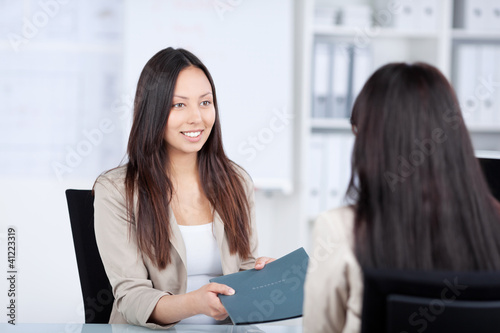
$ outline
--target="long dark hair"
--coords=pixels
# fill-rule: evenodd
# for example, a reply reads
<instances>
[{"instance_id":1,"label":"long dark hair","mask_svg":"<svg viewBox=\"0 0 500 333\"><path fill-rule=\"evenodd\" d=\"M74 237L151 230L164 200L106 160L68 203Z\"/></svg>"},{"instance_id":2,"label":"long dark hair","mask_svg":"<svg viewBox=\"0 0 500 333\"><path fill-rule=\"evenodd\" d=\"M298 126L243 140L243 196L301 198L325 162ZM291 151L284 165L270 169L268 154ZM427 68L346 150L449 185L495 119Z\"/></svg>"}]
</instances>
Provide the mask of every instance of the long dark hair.
<instances>
[{"instance_id":1,"label":"long dark hair","mask_svg":"<svg viewBox=\"0 0 500 333\"><path fill-rule=\"evenodd\" d=\"M127 208L130 220L136 221L138 247L157 267L164 268L171 261L169 240L171 235L169 207L173 194L172 182L168 174L167 166L169 162L164 135L171 107L176 81L180 71L190 66L200 68L205 74L211 85L216 116L211 134L197 156L198 167L202 188L212 206L219 214L224 224L231 254L238 253L240 257L247 258L250 254L249 238L250 234L250 209L241 172L235 164L229 160L223 149L219 116L214 82L208 70L198 58L184 49L167 48L159 52L148 61L140 76L134 103L134 116L128 144L128 161L125 181ZM137 197L136 216L133 216L134 196Z\"/></svg>"},{"instance_id":2,"label":"long dark hair","mask_svg":"<svg viewBox=\"0 0 500 333\"><path fill-rule=\"evenodd\" d=\"M500 270L500 207L490 193L477 161L453 88L439 70L430 65L422 63L409 64L393 63L381 67L369 78L355 102L352 113L351 122L357 133L352 156L352 175L347 193L355 203L355 244L357 257L362 267L431 270Z\"/></svg>"}]
</instances>

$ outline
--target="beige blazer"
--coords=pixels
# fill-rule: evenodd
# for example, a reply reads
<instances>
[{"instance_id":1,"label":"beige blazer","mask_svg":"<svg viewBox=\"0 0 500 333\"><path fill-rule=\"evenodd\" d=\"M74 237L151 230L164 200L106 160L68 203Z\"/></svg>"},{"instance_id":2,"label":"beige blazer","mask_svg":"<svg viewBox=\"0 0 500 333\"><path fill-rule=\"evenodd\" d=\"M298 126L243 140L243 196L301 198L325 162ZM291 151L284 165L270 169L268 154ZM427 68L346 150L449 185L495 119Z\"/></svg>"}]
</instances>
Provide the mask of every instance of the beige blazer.
<instances>
[{"instance_id":1,"label":"beige blazer","mask_svg":"<svg viewBox=\"0 0 500 333\"><path fill-rule=\"evenodd\" d=\"M313 250L310 257L304 292L304 301L303 318L304 332L359 332L361 327L360 321L362 305L363 289L362 271L353 251L354 245L353 229L354 221L354 211L348 207L336 208L320 215L315 222L313 236Z\"/></svg>"},{"instance_id":2,"label":"beige blazer","mask_svg":"<svg viewBox=\"0 0 500 333\"><path fill-rule=\"evenodd\" d=\"M127 323L154 328L167 328L174 325L162 326L147 322L159 299L165 295L184 294L186 290L187 280L186 257L186 250L182 236L172 211L170 216L172 235L170 240L172 262L163 271L156 268L148 258L140 253L137 247L135 221L128 221L126 207L124 182L126 167L119 167L99 177L94 187L95 194L94 207L95 231L97 243L102 260L112 288L115 299L109 323ZM214 234L220 251L222 268L224 275L252 268L257 257L257 234L255 220L253 183L248 175L242 171L246 184L247 197L249 201L251 210L251 234L250 245L252 256L243 261L236 255L231 255L224 230L224 225L219 215L214 212ZM128 227L132 222L132 229Z\"/></svg>"}]
</instances>

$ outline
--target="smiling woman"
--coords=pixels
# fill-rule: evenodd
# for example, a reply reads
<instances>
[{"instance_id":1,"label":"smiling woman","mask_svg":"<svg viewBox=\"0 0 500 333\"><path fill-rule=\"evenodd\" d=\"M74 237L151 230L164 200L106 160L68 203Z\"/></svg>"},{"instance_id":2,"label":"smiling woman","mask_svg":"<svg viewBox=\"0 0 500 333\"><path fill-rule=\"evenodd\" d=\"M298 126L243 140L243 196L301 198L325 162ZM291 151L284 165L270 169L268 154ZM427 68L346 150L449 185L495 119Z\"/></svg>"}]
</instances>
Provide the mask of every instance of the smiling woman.
<instances>
[{"instance_id":1,"label":"smiling woman","mask_svg":"<svg viewBox=\"0 0 500 333\"><path fill-rule=\"evenodd\" d=\"M222 284L208 283L210 278L252 268L261 269L273 259L263 257L256 259L257 241L253 203L253 184L248 174L240 167L228 159L223 149L215 88L211 75L201 61L187 50L167 48L159 52L149 60L140 76L134 103L134 116L128 146L128 163L105 173L98 178L95 184L95 229L98 247L115 296L110 323L128 323L151 327L168 327L180 321L187 323L217 323L227 317L227 313L216 294L232 295L235 291Z\"/></svg>"},{"instance_id":2,"label":"smiling woman","mask_svg":"<svg viewBox=\"0 0 500 333\"><path fill-rule=\"evenodd\" d=\"M210 135L215 119L215 108L213 102L213 95L210 83L203 71L195 67L188 67L180 72L175 87L173 99L173 104L167 125L167 130L165 134L169 156L177 152L184 153L195 153L200 150Z\"/></svg>"}]
</instances>

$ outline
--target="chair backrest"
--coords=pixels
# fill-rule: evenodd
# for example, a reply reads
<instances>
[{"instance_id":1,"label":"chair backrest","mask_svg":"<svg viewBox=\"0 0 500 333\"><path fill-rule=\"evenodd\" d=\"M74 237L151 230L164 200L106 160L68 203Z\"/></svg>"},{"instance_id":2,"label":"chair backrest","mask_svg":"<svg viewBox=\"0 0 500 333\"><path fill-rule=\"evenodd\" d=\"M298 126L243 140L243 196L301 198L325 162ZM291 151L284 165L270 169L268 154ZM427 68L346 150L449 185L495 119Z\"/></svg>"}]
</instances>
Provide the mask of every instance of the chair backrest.
<instances>
[{"instance_id":1,"label":"chair backrest","mask_svg":"<svg viewBox=\"0 0 500 333\"><path fill-rule=\"evenodd\" d=\"M414 271L376 270L366 269L364 273L364 289L361 333L388 332L406 333L417 332L433 333L438 332L480 332L484 333L500 331L500 272L428 272Z\"/></svg>"},{"instance_id":2,"label":"chair backrest","mask_svg":"<svg viewBox=\"0 0 500 333\"><path fill-rule=\"evenodd\" d=\"M114 299L111 287L102 262L97 246L95 236L94 223L93 195L91 190L81 190L67 189L66 193L74 245L75 249L85 312L85 323L108 323Z\"/></svg>"},{"instance_id":3,"label":"chair backrest","mask_svg":"<svg viewBox=\"0 0 500 333\"><path fill-rule=\"evenodd\" d=\"M493 196L500 202L500 157L489 156L491 158L480 158L478 159L485 177Z\"/></svg>"}]
</instances>

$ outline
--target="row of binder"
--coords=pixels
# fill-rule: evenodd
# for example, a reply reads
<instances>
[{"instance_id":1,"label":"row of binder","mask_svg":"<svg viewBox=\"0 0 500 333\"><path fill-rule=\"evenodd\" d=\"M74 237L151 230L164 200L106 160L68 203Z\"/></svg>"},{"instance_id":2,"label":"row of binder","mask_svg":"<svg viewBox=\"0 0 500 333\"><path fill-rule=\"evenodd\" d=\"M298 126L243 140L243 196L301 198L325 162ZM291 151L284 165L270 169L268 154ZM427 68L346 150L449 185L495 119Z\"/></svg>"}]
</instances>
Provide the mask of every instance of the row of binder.
<instances>
[{"instance_id":1,"label":"row of binder","mask_svg":"<svg viewBox=\"0 0 500 333\"><path fill-rule=\"evenodd\" d=\"M385 1L377 1L373 7L367 4L355 4L351 3L342 6L322 5L315 7L314 23L318 26L337 26L363 29L367 27L374 26L390 27L399 30L416 30L435 31L437 27L440 2L435 0L399 0L395 2L391 0Z\"/></svg>"},{"instance_id":2,"label":"row of binder","mask_svg":"<svg viewBox=\"0 0 500 333\"><path fill-rule=\"evenodd\" d=\"M314 23L318 26L332 26L355 27L362 28L372 26L372 8L368 5L358 4L356 5L350 4L348 5L335 7L329 6L315 6Z\"/></svg>"},{"instance_id":3,"label":"row of binder","mask_svg":"<svg viewBox=\"0 0 500 333\"><path fill-rule=\"evenodd\" d=\"M312 92L313 99L312 112L312 118L348 118L354 100L366 81L372 70L372 62L371 49L367 46L363 47L359 47L352 43L328 41L329 40L317 40L314 47L314 62Z\"/></svg>"},{"instance_id":4,"label":"row of binder","mask_svg":"<svg viewBox=\"0 0 500 333\"><path fill-rule=\"evenodd\" d=\"M495 125L500 126L500 44L487 44L465 43L456 44L455 51L455 73L454 84L465 120L468 124L479 125Z\"/></svg>"},{"instance_id":5,"label":"row of binder","mask_svg":"<svg viewBox=\"0 0 500 333\"><path fill-rule=\"evenodd\" d=\"M361 4L351 4L343 6L318 6L315 10L315 24L320 26L330 25L363 28L370 26L382 26L404 31L437 31L440 13L443 9L442 2L434 0L399 0L395 2L391 0L378 0L373 7ZM453 27L473 31L500 29L500 0L454 0Z\"/></svg>"},{"instance_id":6,"label":"row of binder","mask_svg":"<svg viewBox=\"0 0 500 333\"><path fill-rule=\"evenodd\" d=\"M345 204L345 194L350 179L351 169L351 154L354 141L354 136L349 133L312 133L310 140L310 148L309 187L309 195L308 214L310 218L316 217L319 213Z\"/></svg>"}]
</instances>

